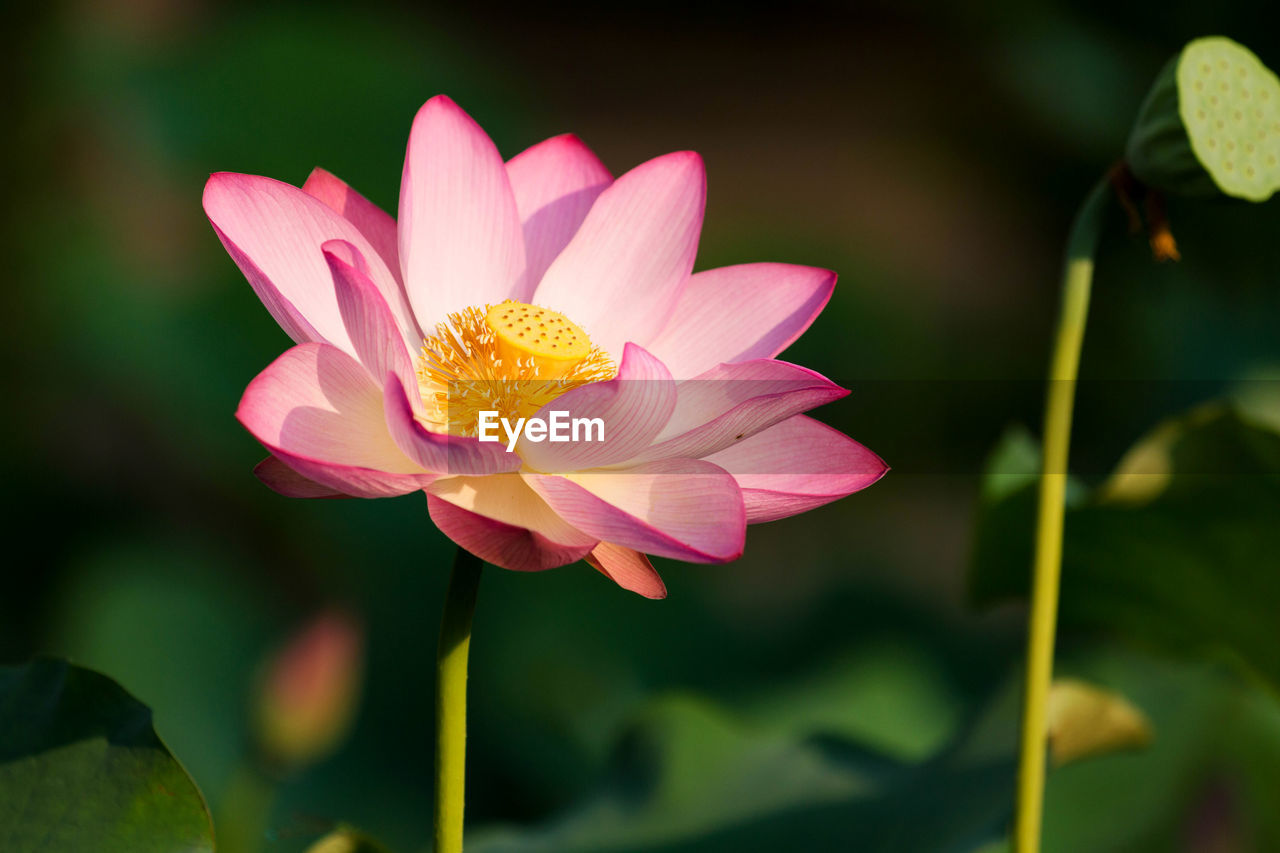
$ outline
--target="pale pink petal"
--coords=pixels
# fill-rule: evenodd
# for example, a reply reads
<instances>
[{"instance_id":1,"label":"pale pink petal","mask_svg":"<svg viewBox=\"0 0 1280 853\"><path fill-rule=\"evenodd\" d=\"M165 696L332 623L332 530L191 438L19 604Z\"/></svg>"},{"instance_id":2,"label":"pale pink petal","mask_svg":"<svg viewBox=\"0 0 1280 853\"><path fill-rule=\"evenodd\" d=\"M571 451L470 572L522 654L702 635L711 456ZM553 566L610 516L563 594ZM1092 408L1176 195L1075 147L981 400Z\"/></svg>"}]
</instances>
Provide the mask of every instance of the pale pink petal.
<instances>
[{"instance_id":1,"label":"pale pink petal","mask_svg":"<svg viewBox=\"0 0 1280 853\"><path fill-rule=\"evenodd\" d=\"M555 542L535 531L493 520L461 508L443 499L427 493L430 516L439 529L458 545L489 563L504 568L517 571L541 571L566 565L580 559L590 551L591 544L565 544Z\"/></svg>"},{"instance_id":2,"label":"pale pink petal","mask_svg":"<svg viewBox=\"0 0 1280 853\"><path fill-rule=\"evenodd\" d=\"M388 373L393 373L405 383L416 382L412 362L386 302L367 275L368 264L355 247L344 241L327 241L321 248L330 269L341 315L352 343L354 353L376 382L384 382Z\"/></svg>"},{"instance_id":3,"label":"pale pink petal","mask_svg":"<svg viewBox=\"0 0 1280 853\"><path fill-rule=\"evenodd\" d=\"M357 192L344 182L324 169L315 168L302 186L303 191L317 198L354 225L379 255L393 276L400 282L401 274L398 253L396 223L392 216Z\"/></svg>"},{"instance_id":4,"label":"pale pink petal","mask_svg":"<svg viewBox=\"0 0 1280 853\"><path fill-rule=\"evenodd\" d=\"M287 497L302 498L325 498L348 497L342 493L309 479L298 473L274 456L269 455L253 469L254 474L266 485L274 491Z\"/></svg>"},{"instance_id":5,"label":"pale pink petal","mask_svg":"<svg viewBox=\"0 0 1280 853\"><path fill-rule=\"evenodd\" d=\"M526 275L530 286L534 286L577 231L597 197L612 181L612 176L592 151L573 134L564 134L534 145L510 160L506 166L522 225L526 252Z\"/></svg>"},{"instance_id":6,"label":"pale pink petal","mask_svg":"<svg viewBox=\"0 0 1280 853\"><path fill-rule=\"evenodd\" d=\"M676 386L665 366L637 344L627 344L615 379L581 386L562 395L538 411L534 416L550 423L553 411L566 412L567 418L598 419L602 422L603 441L583 440L554 443L548 440L536 443L522 436L518 444L519 452L529 466L543 472L573 471L628 461L644 451L664 427L676 403ZM590 432L593 439L599 432Z\"/></svg>"},{"instance_id":7,"label":"pale pink petal","mask_svg":"<svg viewBox=\"0 0 1280 853\"><path fill-rule=\"evenodd\" d=\"M777 263L753 263L707 270L693 275L684 288L665 327L646 346L666 364L678 379L693 377L723 362L737 362L777 356L803 333L827 304L836 282L836 273L824 269Z\"/></svg>"},{"instance_id":8,"label":"pale pink petal","mask_svg":"<svg viewBox=\"0 0 1280 853\"><path fill-rule=\"evenodd\" d=\"M536 536L528 540L544 553L536 559L542 568L549 568L579 559L597 544L597 539L575 528L557 514L516 473L484 477L450 477L437 480L428 490L428 494L437 500L513 529L525 530ZM490 553L481 553L486 547L470 538L480 533L473 524L467 531L457 530L459 536L467 535L469 540L454 539L478 555L490 560ZM496 564L509 568L521 568L495 560ZM534 556L526 550L524 559L533 560ZM450 519L453 524L461 524L456 517ZM511 547L509 541L501 547ZM453 533L441 526L452 537Z\"/></svg>"},{"instance_id":9,"label":"pale pink petal","mask_svg":"<svg viewBox=\"0 0 1280 853\"><path fill-rule=\"evenodd\" d=\"M412 340L418 335L399 284L376 251L352 223L309 194L293 186L265 177L218 172L210 177L204 192L204 209L225 247L277 322L296 342L324 341L352 353L351 343L338 307L331 275L320 248L327 240L344 240L355 246L368 262L368 275L388 305L405 339Z\"/></svg>"},{"instance_id":10,"label":"pale pink petal","mask_svg":"<svg viewBox=\"0 0 1280 853\"><path fill-rule=\"evenodd\" d=\"M678 152L651 160L623 175L601 193L572 240L547 270L535 292L534 303L562 312L586 330L594 342L618 358L626 342L649 340L665 325L694 262L704 210L706 189L703 162L695 152Z\"/></svg>"},{"instance_id":11,"label":"pale pink petal","mask_svg":"<svg viewBox=\"0 0 1280 853\"><path fill-rule=\"evenodd\" d=\"M748 523L759 523L795 515L825 504L871 485L887 472L888 466L873 452L833 428L799 414L706 459L731 472L742 490Z\"/></svg>"},{"instance_id":12,"label":"pale pink petal","mask_svg":"<svg viewBox=\"0 0 1280 853\"><path fill-rule=\"evenodd\" d=\"M520 221L504 163L494 144L475 121L446 96L435 96L420 109L412 125L402 177L399 211L399 257L409 298L422 330L429 331L450 313L511 298L527 302L528 289L522 289L525 257Z\"/></svg>"},{"instance_id":13,"label":"pale pink petal","mask_svg":"<svg viewBox=\"0 0 1280 853\"><path fill-rule=\"evenodd\" d=\"M373 497L407 493L430 483L436 477L412 461L399 449L388 430L383 413L382 391L359 362L334 346L319 342L295 346L280 356L247 386L235 416L270 452L306 478L346 494Z\"/></svg>"},{"instance_id":14,"label":"pale pink petal","mask_svg":"<svg viewBox=\"0 0 1280 853\"><path fill-rule=\"evenodd\" d=\"M590 536L643 552L691 562L727 562L742 555L745 533L745 514L741 495L732 475L712 463L691 459L668 459L620 470L590 471L559 475L521 472L527 483L567 522Z\"/></svg>"},{"instance_id":15,"label":"pale pink petal","mask_svg":"<svg viewBox=\"0 0 1280 853\"><path fill-rule=\"evenodd\" d=\"M429 430L415 417L418 407L414 403L414 395L420 394L416 383L407 387L395 373L389 373L385 379L383 395L385 422L396 445L410 458L427 470L442 475L489 475L518 469L522 463L519 454L506 451L504 444L497 442L487 443L470 436L458 436Z\"/></svg>"},{"instance_id":16,"label":"pale pink petal","mask_svg":"<svg viewBox=\"0 0 1280 853\"><path fill-rule=\"evenodd\" d=\"M763 358L741 363L719 365L696 378L677 383L677 402L669 420L653 444L635 459L641 461L671 457L702 458L730 446L797 414L847 396L849 392L814 371L778 360Z\"/></svg>"},{"instance_id":17,"label":"pale pink petal","mask_svg":"<svg viewBox=\"0 0 1280 853\"><path fill-rule=\"evenodd\" d=\"M647 556L631 549L609 543L601 542L584 559L595 568L623 588L650 599L664 599L667 595L667 590L661 578L650 562Z\"/></svg>"}]
</instances>

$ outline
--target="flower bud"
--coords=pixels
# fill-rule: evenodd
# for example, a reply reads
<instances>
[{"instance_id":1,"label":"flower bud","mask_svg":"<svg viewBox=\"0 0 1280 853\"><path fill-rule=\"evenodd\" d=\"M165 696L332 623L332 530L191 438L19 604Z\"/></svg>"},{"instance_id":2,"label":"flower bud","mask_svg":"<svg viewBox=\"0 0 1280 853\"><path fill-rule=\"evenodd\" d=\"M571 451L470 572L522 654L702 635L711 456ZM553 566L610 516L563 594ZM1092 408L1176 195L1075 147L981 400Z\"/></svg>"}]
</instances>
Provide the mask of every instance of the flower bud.
<instances>
[{"instance_id":1,"label":"flower bud","mask_svg":"<svg viewBox=\"0 0 1280 853\"><path fill-rule=\"evenodd\" d=\"M1125 154L1131 171L1144 185L1173 194L1206 197L1220 194L1256 202L1266 201L1280 186L1280 80L1246 48L1225 37L1206 37L1192 41L1164 67L1142 106Z\"/></svg>"},{"instance_id":2,"label":"flower bud","mask_svg":"<svg viewBox=\"0 0 1280 853\"><path fill-rule=\"evenodd\" d=\"M344 612L331 611L321 614L290 640L266 665L258 688L253 721L256 740L266 759L284 769L294 768L320 760L330 753L346 735L354 718L362 677L363 632L355 619Z\"/></svg>"}]
</instances>

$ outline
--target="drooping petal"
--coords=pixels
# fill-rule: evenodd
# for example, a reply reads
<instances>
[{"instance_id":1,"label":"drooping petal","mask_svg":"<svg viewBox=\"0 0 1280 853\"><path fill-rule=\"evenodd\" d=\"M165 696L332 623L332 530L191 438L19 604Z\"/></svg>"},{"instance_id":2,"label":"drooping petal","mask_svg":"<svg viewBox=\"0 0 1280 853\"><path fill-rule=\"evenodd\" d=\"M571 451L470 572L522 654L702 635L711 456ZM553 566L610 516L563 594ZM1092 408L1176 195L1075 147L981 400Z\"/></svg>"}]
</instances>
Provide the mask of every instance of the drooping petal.
<instances>
[{"instance_id":1,"label":"drooping petal","mask_svg":"<svg viewBox=\"0 0 1280 853\"><path fill-rule=\"evenodd\" d=\"M602 542L583 558L595 568L623 588L650 599L664 599L667 595L667 590L660 576L652 565L647 556L631 549L609 543Z\"/></svg>"},{"instance_id":2,"label":"drooping petal","mask_svg":"<svg viewBox=\"0 0 1280 853\"><path fill-rule=\"evenodd\" d=\"M354 225L379 255L397 281L402 281L398 253L396 224L393 217L358 193L343 181L324 169L315 168L302 186L303 191L317 198Z\"/></svg>"},{"instance_id":3,"label":"drooping petal","mask_svg":"<svg viewBox=\"0 0 1280 853\"><path fill-rule=\"evenodd\" d=\"M316 198L295 187L266 177L218 172L210 177L204 191L203 206L220 240L277 322L297 343L324 341L352 353L351 343L338 308L331 275L320 248L327 240L344 240L356 247L368 262L368 275L386 302L406 338L413 339L416 329L396 278L356 226Z\"/></svg>"},{"instance_id":4,"label":"drooping petal","mask_svg":"<svg viewBox=\"0 0 1280 853\"><path fill-rule=\"evenodd\" d=\"M414 395L419 393L416 383L407 387L397 375L390 373L386 376L383 393L383 404L386 424L395 443L406 455L427 470L440 475L470 475L481 476L516 470L521 466L520 455L507 451L502 443L486 443L473 436L460 436L430 431L415 417Z\"/></svg>"},{"instance_id":5,"label":"drooping petal","mask_svg":"<svg viewBox=\"0 0 1280 853\"><path fill-rule=\"evenodd\" d=\"M742 490L748 523L766 522L798 514L830 502L871 485L887 473L888 467L875 453L836 430L806 416L797 415L707 458L732 473Z\"/></svg>"},{"instance_id":6,"label":"drooping petal","mask_svg":"<svg viewBox=\"0 0 1280 853\"><path fill-rule=\"evenodd\" d=\"M555 542L535 531L493 520L460 508L449 502L428 493L428 508L432 520L442 532L457 544L489 563L506 569L518 571L542 571L566 565L580 559L590 551L590 544L568 545Z\"/></svg>"},{"instance_id":7,"label":"drooping petal","mask_svg":"<svg viewBox=\"0 0 1280 853\"><path fill-rule=\"evenodd\" d=\"M450 312L511 298L524 301L529 293L523 282L525 255L520 222L505 166L494 144L476 122L448 97L436 96L422 106L413 123L403 171L399 209L399 252L406 289L421 329L428 332Z\"/></svg>"},{"instance_id":8,"label":"drooping petal","mask_svg":"<svg viewBox=\"0 0 1280 853\"><path fill-rule=\"evenodd\" d=\"M506 166L522 225L526 252L526 274L530 287L535 287L547 269L576 233L599 194L612 183L612 176L592 151L573 134L563 134L534 145L510 160Z\"/></svg>"},{"instance_id":9,"label":"drooping petal","mask_svg":"<svg viewBox=\"0 0 1280 853\"><path fill-rule=\"evenodd\" d=\"M334 240L322 244L322 250L331 273L341 315L352 344L354 353L377 383L384 381L388 373L393 373L405 383L411 382L415 376L412 363L389 308L367 274L367 262L354 246L344 241Z\"/></svg>"},{"instance_id":10,"label":"drooping petal","mask_svg":"<svg viewBox=\"0 0 1280 853\"><path fill-rule=\"evenodd\" d=\"M596 538L647 553L693 562L715 563L733 560L742 554L745 534L745 514L741 495L732 475L712 463L693 459L666 459L626 469L587 471L559 475L521 472L527 483L570 525Z\"/></svg>"},{"instance_id":11,"label":"drooping petal","mask_svg":"<svg viewBox=\"0 0 1280 853\"><path fill-rule=\"evenodd\" d=\"M693 265L702 222L706 194L704 165L695 152L678 152L653 159L627 172L601 193L572 240L549 267L534 293L534 303L565 313L586 330L595 343L618 358L626 342L650 340L667 321Z\"/></svg>"},{"instance_id":12,"label":"drooping petal","mask_svg":"<svg viewBox=\"0 0 1280 853\"><path fill-rule=\"evenodd\" d=\"M677 384L677 400L672 415L652 446L636 457L636 461L675 457L704 458L800 413L846 396L849 392L814 371L778 360L764 358L736 364L722 364L692 379Z\"/></svg>"},{"instance_id":13,"label":"drooping petal","mask_svg":"<svg viewBox=\"0 0 1280 853\"><path fill-rule=\"evenodd\" d=\"M581 386L562 395L538 411L535 416L552 424L552 411L565 412L568 419L600 419L603 440L588 440L534 443L526 438L520 438L519 453L531 467L544 472L572 471L624 462L637 456L645 450L664 427L676 403L677 387L663 364L637 345L627 343L617 376L611 380ZM587 434L594 439L600 434L588 427Z\"/></svg>"},{"instance_id":14,"label":"drooping petal","mask_svg":"<svg viewBox=\"0 0 1280 853\"><path fill-rule=\"evenodd\" d=\"M753 263L707 270L694 274L683 289L666 325L646 346L680 379L691 378L721 363L775 357L803 333L827 304L836 282L836 273L824 269L780 263Z\"/></svg>"},{"instance_id":15,"label":"drooping petal","mask_svg":"<svg viewBox=\"0 0 1280 853\"><path fill-rule=\"evenodd\" d=\"M334 498L348 496L324 485L304 477L274 456L269 455L252 470L260 481L277 493L287 497L300 498Z\"/></svg>"},{"instance_id":16,"label":"drooping petal","mask_svg":"<svg viewBox=\"0 0 1280 853\"><path fill-rule=\"evenodd\" d=\"M235 416L271 453L306 478L341 492L362 497L377 497L407 493L426 486L436 477L411 460L399 449L388 430L383 412L382 391L359 362L334 346L320 342L297 345L280 356L247 386Z\"/></svg>"}]
</instances>

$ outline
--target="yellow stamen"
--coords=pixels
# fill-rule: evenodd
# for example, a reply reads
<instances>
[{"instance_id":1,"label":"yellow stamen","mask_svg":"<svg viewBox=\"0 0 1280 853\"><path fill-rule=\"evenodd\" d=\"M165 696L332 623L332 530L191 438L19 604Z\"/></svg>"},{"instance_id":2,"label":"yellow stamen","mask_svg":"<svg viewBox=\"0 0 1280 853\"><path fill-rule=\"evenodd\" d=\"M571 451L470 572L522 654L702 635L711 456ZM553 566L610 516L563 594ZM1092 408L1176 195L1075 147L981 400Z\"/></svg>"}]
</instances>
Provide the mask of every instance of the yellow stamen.
<instances>
[{"instance_id":1,"label":"yellow stamen","mask_svg":"<svg viewBox=\"0 0 1280 853\"><path fill-rule=\"evenodd\" d=\"M449 315L448 320L436 326L436 334L425 338L417 372L429 428L457 435L475 435L480 411L497 411L502 418L528 417L573 387L613 378L617 369L608 354L592 344L586 332L563 315L548 309L508 300L495 306L471 307Z\"/></svg>"}]
</instances>

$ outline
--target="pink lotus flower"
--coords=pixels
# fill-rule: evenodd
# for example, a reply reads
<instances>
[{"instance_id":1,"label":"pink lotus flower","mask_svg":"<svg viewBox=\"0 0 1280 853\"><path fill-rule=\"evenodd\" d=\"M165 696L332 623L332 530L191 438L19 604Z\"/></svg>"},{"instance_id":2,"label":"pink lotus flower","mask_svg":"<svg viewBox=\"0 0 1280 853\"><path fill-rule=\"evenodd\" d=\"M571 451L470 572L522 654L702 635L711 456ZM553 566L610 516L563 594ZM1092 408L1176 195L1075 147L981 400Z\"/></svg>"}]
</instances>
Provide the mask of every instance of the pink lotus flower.
<instances>
[{"instance_id":1,"label":"pink lotus flower","mask_svg":"<svg viewBox=\"0 0 1280 853\"><path fill-rule=\"evenodd\" d=\"M746 524L788 517L865 488L888 469L870 450L800 413L848 393L820 375L774 358L807 328L833 293L835 273L808 267L761 262L692 273L704 210L705 175L699 155L683 151L652 159L614 180L594 154L573 135L553 137L504 162L486 133L450 99L439 95L419 110L409 138L397 222L334 176L317 168L300 189L265 177L218 172L206 184L203 207L227 250L278 323L297 343L249 383L236 416L272 454L255 469L265 483L283 495L383 497L423 490L433 522L461 547L498 566L521 571L544 570L584 559L626 589L658 599L666 589L645 554L710 564L731 561L743 552ZM524 415L555 408L604 419L606 441L504 445L478 440L472 416L486 405ZM530 319L565 335L525 342L509 321Z\"/></svg>"}]
</instances>

